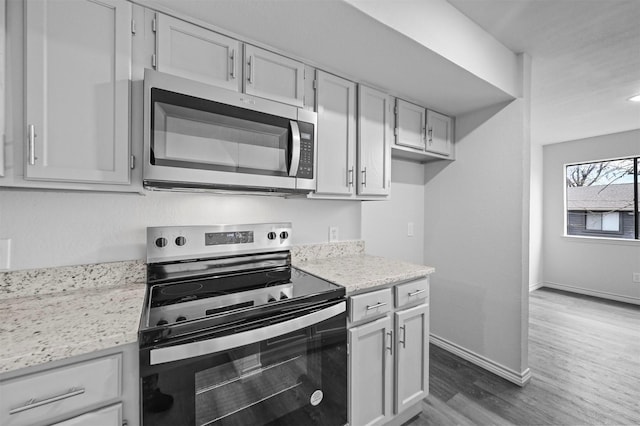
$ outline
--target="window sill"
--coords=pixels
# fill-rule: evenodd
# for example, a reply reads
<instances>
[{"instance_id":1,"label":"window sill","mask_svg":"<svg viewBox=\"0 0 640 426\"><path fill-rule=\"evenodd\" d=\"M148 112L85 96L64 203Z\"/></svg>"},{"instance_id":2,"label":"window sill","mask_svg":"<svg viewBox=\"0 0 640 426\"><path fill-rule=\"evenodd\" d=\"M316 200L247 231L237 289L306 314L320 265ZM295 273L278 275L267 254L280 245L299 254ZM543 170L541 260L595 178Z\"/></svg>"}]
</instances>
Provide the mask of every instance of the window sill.
<instances>
[{"instance_id":1,"label":"window sill","mask_svg":"<svg viewBox=\"0 0 640 426\"><path fill-rule=\"evenodd\" d=\"M566 235L566 234L561 236L568 241L578 243L605 244L619 245L628 246L640 246L640 240L630 239L614 238L606 237L584 236Z\"/></svg>"}]
</instances>

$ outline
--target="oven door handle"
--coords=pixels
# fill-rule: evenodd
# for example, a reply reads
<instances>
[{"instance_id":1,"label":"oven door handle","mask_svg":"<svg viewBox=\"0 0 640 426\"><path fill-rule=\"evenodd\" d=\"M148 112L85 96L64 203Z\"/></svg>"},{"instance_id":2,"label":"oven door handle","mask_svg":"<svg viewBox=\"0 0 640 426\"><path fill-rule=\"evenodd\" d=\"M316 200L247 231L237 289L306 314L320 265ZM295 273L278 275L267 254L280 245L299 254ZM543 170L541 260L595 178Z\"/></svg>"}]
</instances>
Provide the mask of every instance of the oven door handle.
<instances>
[{"instance_id":1,"label":"oven door handle","mask_svg":"<svg viewBox=\"0 0 640 426\"><path fill-rule=\"evenodd\" d=\"M290 333L297 330L303 329L336 316L346 311L346 301L340 301L339 303L324 309L283 322L247 331L206 340L192 342L180 345L154 349L150 349L150 365L155 365L187 359L243 346Z\"/></svg>"}]
</instances>

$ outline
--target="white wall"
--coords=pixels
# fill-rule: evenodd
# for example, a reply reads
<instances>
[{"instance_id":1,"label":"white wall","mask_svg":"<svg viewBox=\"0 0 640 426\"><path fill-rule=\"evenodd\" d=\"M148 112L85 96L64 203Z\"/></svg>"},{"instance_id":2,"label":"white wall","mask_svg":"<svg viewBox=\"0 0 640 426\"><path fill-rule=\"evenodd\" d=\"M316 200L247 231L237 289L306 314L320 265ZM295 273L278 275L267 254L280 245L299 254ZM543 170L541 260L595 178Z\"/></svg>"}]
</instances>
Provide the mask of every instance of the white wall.
<instances>
[{"instance_id":1,"label":"white wall","mask_svg":"<svg viewBox=\"0 0 640 426\"><path fill-rule=\"evenodd\" d=\"M424 263L424 165L417 163L393 159L391 176L392 180L390 200L384 201L368 201L362 203L362 238L366 241L365 248L367 254L381 256L419 264ZM411 221L414 228L413 236L408 236L408 225Z\"/></svg>"},{"instance_id":2,"label":"white wall","mask_svg":"<svg viewBox=\"0 0 640 426\"><path fill-rule=\"evenodd\" d=\"M436 267L431 283L431 333L470 353L488 360L516 376L524 379L528 369L527 352L528 250L529 178L529 139L527 135L527 100L519 99L505 105L498 105L456 118L456 161L447 165L435 163L427 165L425 176L425 263Z\"/></svg>"},{"instance_id":3,"label":"white wall","mask_svg":"<svg viewBox=\"0 0 640 426\"><path fill-rule=\"evenodd\" d=\"M581 162L640 155L640 130L625 132L549 145L544 145L544 201L544 226L543 243L544 285L619 300L640 304L640 284L632 283L632 272L640 272L640 242L573 237L565 237L564 220L565 215L564 204L564 165L568 163Z\"/></svg>"},{"instance_id":4,"label":"white wall","mask_svg":"<svg viewBox=\"0 0 640 426\"><path fill-rule=\"evenodd\" d=\"M280 221L292 221L294 230L292 240L294 244L328 242L328 226L339 226L340 240L360 239L360 202L295 199L286 199L275 197L151 192L146 195L73 192L24 191L0 189L0 239L12 238L11 270L85 264L125 260L146 259L146 226L201 225L225 223L246 223Z\"/></svg>"}]
</instances>

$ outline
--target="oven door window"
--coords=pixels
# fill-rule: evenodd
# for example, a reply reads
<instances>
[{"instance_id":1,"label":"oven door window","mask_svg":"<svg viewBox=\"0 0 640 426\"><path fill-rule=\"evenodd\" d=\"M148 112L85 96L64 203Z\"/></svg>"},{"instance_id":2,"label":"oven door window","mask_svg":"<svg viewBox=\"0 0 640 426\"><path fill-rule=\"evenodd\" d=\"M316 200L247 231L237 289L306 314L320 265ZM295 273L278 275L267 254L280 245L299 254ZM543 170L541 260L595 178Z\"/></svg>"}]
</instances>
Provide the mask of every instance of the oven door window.
<instances>
[{"instance_id":1,"label":"oven door window","mask_svg":"<svg viewBox=\"0 0 640 426\"><path fill-rule=\"evenodd\" d=\"M197 169L281 176L288 176L289 146L291 142L291 133L290 120L215 102L154 88L152 92L151 147L151 163L158 165Z\"/></svg>"},{"instance_id":2,"label":"oven door window","mask_svg":"<svg viewBox=\"0 0 640 426\"><path fill-rule=\"evenodd\" d=\"M249 425L268 424L287 425L344 425L347 421L346 339L345 314L343 313L330 319L288 334L208 355L152 366L143 371L142 383L143 397L143 425Z\"/></svg>"}]
</instances>

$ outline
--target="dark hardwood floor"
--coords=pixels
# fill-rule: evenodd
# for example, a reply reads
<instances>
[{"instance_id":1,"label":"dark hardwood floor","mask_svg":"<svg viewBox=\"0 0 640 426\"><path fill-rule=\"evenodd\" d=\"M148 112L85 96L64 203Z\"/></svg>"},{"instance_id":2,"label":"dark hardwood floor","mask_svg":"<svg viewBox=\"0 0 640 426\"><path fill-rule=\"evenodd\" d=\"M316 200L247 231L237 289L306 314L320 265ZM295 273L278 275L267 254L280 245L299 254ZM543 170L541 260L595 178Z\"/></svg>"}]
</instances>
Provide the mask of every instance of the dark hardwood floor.
<instances>
[{"instance_id":1,"label":"dark hardwood floor","mask_svg":"<svg viewBox=\"0 0 640 426\"><path fill-rule=\"evenodd\" d=\"M411 426L434 425L640 425L640 307L636 306L548 289L540 289L530 293L529 362L533 377L523 389L433 345L430 346L430 395L424 400L422 413L407 424Z\"/></svg>"}]
</instances>

